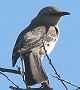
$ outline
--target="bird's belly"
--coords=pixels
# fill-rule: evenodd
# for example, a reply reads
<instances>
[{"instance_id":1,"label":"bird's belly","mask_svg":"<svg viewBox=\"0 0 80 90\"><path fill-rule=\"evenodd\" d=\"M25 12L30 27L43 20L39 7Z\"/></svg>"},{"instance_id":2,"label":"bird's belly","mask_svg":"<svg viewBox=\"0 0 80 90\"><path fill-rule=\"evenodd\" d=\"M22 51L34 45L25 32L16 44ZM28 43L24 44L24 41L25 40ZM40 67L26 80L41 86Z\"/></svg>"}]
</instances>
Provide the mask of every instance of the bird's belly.
<instances>
[{"instance_id":1,"label":"bird's belly","mask_svg":"<svg viewBox=\"0 0 80 90\"><path fill-rule=\"evenodd\" d=\"M44 42L45 48L44 50L44 47L40 48L39 51L40 58L43 59L43 57L47 54L45 53L50 54L54 47L56 43L56 41L54 42L55 41L50 41L52 42L48 42L46 45ZM46 50L46 51L45 52L45 50Z\"/></svg>"},{"instance_id":2,"label":"bird's belly","mask_svg":"<svg viewBox=\"0 0 80 90\"><path fill-rule=\"evenodd\" d=\"M48 43L45 47L45 48L47 52L47 54L50 54L54 47L56 43L56 41L54 42L52 41Z\"/></svg>"}]
</instances>

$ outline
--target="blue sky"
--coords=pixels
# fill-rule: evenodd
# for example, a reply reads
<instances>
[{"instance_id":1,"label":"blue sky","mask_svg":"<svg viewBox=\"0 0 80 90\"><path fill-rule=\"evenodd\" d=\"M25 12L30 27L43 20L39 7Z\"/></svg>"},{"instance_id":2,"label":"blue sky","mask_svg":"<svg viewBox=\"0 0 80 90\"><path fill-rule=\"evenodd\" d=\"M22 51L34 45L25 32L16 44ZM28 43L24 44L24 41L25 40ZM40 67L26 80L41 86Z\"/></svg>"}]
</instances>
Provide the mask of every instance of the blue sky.
<instances>
[{"instance_id":1,"label":"blue sky","mask_svg":"<svg viewBox=\"0 0 80 90\"><path fill-rule=\"evenodd\" d=\"M71 13L71 15L69 16L64 16L61 21L59 25L60 31L60 36L58 41L54 49L49 56L52 60L52 62L56 68L58 72L61 76L62 78L72 82L73 83L79 86L80 86L80 48L80 9L80 0L22 0L0 0L0 67L6 68L17 69L15 68L16 67L12 68L12 59L11 61L12 50L14 46L16 40L19 33L29 25L31 21L38 13L43 7L48 6L55 6L59 8L63 11L67 11ZM53 70L49 64L47 58L45 58L42 63L43 63L45 69L47 74L48 74L50 81L51 87L55 89L53 90L65 90L65 89L61 83L61 82L54 78L49 74L51 74L55 75ZM23 88L25 88L25 86L22 80L21 76L7 73L5 73L8 77L14 81L17 85ZM12 90L8 88L11 84L12 85L4 76L0 75L0 90ZM69 90L75 90L75 88L69 85L67 85L69 88ZM20 60L19 59L17 65L21 64L20 63ZM37 87L39 86L34 86Z\"/></svg>"}]
</instances>

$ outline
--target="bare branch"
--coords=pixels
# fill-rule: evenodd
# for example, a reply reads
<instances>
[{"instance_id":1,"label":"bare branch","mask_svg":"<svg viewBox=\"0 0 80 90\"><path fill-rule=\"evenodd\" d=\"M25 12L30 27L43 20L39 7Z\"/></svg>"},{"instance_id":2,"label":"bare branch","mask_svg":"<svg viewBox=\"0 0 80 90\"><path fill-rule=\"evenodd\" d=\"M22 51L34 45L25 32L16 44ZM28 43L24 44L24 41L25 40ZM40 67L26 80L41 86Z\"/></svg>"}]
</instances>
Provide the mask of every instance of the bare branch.
<instances>
[{"instance_id":1,"label":"bare branch","mask_svg":"<svg viewBox=\"0 0 80 90\"><path fill-rule=\"evenodd\" d=\"M14 90L46 90L43 88L30 88L26 89L18 88L12 86L8 87Z\"/></svg>"},{"instance_id":2,"label":"bare branch","mask_svg":"<svg viewBox=\"0 0 80 90\"><path fill-rule=\"evenodd\" d=\"M12 86L8 87L14 90L26 90L28 89L17 88Z\"/></svg>"},{"instance_id":3,"label":"bare branch","mask_svg":"<svg viewBox=\"0 0 80 90\"><path fill-rule=\"evenodd\" d=\"M51 76L58 79L59 80L61 80L73 86L78 88L79 90L80 88L80 87L66 80L62 79L58 77L56 77L51 74Z\"/></svg>"},{"instance_id":4,"label":"bare branch","mask_svg":"<svg viewBox=\"0 0 80 90\"><path fill-rule=\"evenodd\" d=\"M8 81L9 81L15 86L18 88L19 88L9 77L1 72L0 73L1 74L5 77L6 77Z\"/></svg>"},{"instance_id":5,"label":"bare branch","mask_svg":"<svg viewBox=\"0 0 80 90\"><path fill-rule=\"evenodd\" d=\"M19 71L10 69L0 68L0 71L5 72L13 73L17 74L21 74L21 72Z\"/></svg>"},{"instance_id":6,"label":"bare branch","mask_svg":"<svg viewBox=\"0 0 80 90\"><path fill-rule=\"evenodd\" d=\"M56 69L52 63L51 60L48 55L44 44L44 41L42 39L44 49L46 56L49 61L49 63L53 69L56 75L60 78L60 76L56 70ZM67 90L68 90L67 86L65 84L62 80L60 80L62 84L63 84L66 89Z\"/></svg>"},{"instance_id":7,"label":"bare branch","mask_svg":"<svg viewBox=\"0 0 80 90\"><path fill-rule=\"evenodd\" d=\"M20 53L21 62L22 66L22 72L21 74L24 84L25 82L26 88L28 88L28 86L25 79L24 67L23 60L23 58Z\"/></svg>"},{"instance_id":8,"label":"bare branch","mask_svg":"<svg viewBox=\"0 0 80 90\"><path fill-rule=\"evenodd\" d=\"M49 59L49 63L52 67L54 69L55 73L57 76L58 77L60 78L60 76L57 72L51 61L51 59ZM67 90L68 90L68 89L64 82L60 79L61 82L66 89Z\"/></svg>"}]
</instances>

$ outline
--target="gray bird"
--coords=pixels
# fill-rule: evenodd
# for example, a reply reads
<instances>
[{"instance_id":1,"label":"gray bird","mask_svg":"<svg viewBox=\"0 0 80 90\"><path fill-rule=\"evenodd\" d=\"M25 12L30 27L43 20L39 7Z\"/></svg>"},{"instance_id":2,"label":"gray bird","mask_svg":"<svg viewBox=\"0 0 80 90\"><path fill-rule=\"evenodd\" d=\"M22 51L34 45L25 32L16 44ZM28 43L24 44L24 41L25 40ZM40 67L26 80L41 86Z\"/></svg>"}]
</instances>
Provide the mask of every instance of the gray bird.
<instances>
[{"instance_id":1,"label":"gray bird","mask_svg":"<svg viewBox=\"0 0 80 90\"><path fill-rule=\"evenodd\" d=\"M12 66L14 67L16 63L18 58L21 56L22 56L25 66L25 79L27 83L28 86L31 86L35 84L41 83L45 86L44 84L46 83L47 87L49 84L47 83L48 81L48 77L45 72L41 62L41 60L45 57L46 53L49 54L53 49L58 39L59 35L59 33L58 24L62 16L71 14L67 12L63 12L57 8L52 6L48 6L50 7L46 7L41 10L36 17L32 20L30 25L20 33L15 44L12 55ZM44 46L45 48L47 50L44 50Z\"/></svg>"}]
</instances>

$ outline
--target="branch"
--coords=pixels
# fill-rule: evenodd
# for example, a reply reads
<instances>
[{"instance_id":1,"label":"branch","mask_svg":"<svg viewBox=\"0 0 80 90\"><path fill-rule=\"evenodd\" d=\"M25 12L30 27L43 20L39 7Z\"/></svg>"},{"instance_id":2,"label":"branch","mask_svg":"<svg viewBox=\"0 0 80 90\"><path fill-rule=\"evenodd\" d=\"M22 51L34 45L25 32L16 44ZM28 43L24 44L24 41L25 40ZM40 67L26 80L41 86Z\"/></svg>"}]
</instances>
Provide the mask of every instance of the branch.
<instances>
[{"instance_id":1,"label":"branch","mask_svg":"<svg viewBox=\"0 0 80 90\"><path fill-rule=\"evenodd\" d=\"M21 72L19 71L10 69L0 68L0 71L5 72L13 73L18 74L22 75L21 74Z\"/></svg>"},{"instance_id":2,"label":"branch","mask_svg":"<svg viewBox=\"0 0 80 90\"><path fill-rule=\"evenodd\" d=\"M42 39L43 45L43 46L46 56L49 61L49 63L53 69L55 73L57 76L58 77L60 78L60 76L56 70L56 69L52 63L51 60L48 55L44 44L44 41ZM66 89L67 90L68 90L67 86L65 84L62 80L60 80L62 84L63 84Z\"/></svg>"},{"instance_id":3,"label":"branch","mask_svg":"<svg viewBox=\"0 0 80 90\"><path fill-rule=\"evenodd\" d=\"M0 74L1 74L7 78L7 80L11 82L15 87L12 86L8 87L14 90L45 90L45 88L31 88L27 87L27 89L23 89L18 87L8 76L1 72L7 72L17 74L23 75L22 74L20 71L10 69L0 68ZM25 71L24 74L25 76ZM24 80L23 79L23 81L24 81Z\"/></svg>"},{"instance_id":4,"label":"branch","mask_svg":"<svg viewBox=\"0 0 80 90\"><path fill-rule=\"evenodd\" d=\"M62 79L58 77L56 77L51 74L51 76L58 79L59 80L61 80L73 86L78 88L79 90L80 88L80 86L78 86L66 80Z\"/></svg>"},{"instance_id":5,"label":"branch","mask_svg":"<svg viewBox=\"0 0 80 90\"><path fill-rule=\"evenodd\" d=\"M51 61L51 59L47 59L49 60L49 64L51 65L54 70L57 77L60 78L62 78L60 76L57 72ZM67 86L65 84L62 80L63 79L60 79L61 82L66 89L67 90L68 90ZM48 57L48 56L47 55L47 57Z\"/></svg>"},{"instance_id":6,"label":"branch","mask_svg":"<svg viewBox=\"0 0 80 90\"><path fill-rule=\"evenodd\" d=\"M68 90L68 89L64 82L65 82L75 87L77 87L77 89L75 90L79 90L80 88L80 86L78 86L68 81L61 79L60 76L56 70L56 69L52 63L51 60L48 55L44 44L44 41L42 39L44 49L46 56L49 61L49 63L53 69L57 77L56 77L52 75L51 76L55 78L56 78L61 81L61 82L64 86L66 89L67 90Z\"/></svg>"},{"instance_id":7,"label":"branch","mask_svg":"<svg viewBox=\"0 0 80 90\"><path fill-rule=\"evenodd\" d=\"M1 74L5 77L6 77L8 81L9 81L15 86L18 88L19 88L7 75L1 72L7 72L16 74L20 74L21 76L21 72L19 71L10 69L0 68L0 74Z\"/></svg>"},{"instance_id":8,"label":"branch","mask_svg":"<svg viewBox=\"0 0 80 90\"><path fill-rule=\"evenodd\" d=\"M9 80L7 81L9 81L15 86L18 88L19 88L9 77L1 72L0 73L1 74Z\"/></svg>"},{"instance_id":9,"label":"branch","mask_svg":"<svg viewBox=\"0 0 80 90\"><path fill-rule=\"evenodd\" d=\"M25 75L24 71L25 73L24 69L23 58L20 53L21 62L22 66L22 71L21 75L24 83L25 83L27 89L28 87L27 83L25 79Z\"/></svg>"},{"instance_id":10,"label":"branch","mask_svg":"<svg viewBox=\"0 0 80 90\"><path fill-rule=\"evenodd\" d=\"M8 87L14 90L46 90L43 88L26 88L28 89L17 88L12 86Z\"/></svg>"}]
</instances>

